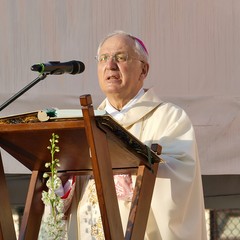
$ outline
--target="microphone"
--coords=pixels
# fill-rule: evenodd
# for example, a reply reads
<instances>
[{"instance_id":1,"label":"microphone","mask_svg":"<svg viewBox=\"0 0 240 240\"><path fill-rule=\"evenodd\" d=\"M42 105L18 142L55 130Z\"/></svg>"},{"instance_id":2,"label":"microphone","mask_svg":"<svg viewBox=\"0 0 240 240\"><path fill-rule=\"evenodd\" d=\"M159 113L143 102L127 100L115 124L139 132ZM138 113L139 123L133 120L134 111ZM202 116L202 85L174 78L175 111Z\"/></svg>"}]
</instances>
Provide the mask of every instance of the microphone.
<instances>
[{"instance_id":1,"label":"microphone","mask_svg":"<svg viewBox=\"0 0 240 240\"><path fill-rule=\"evenodd\" d=\"M47 63L42 63L33 65L31 68L32 71L37 71L42 74L43 73L54 75L58 75L66 73L73 74L77 74L82 73L85 69L85 64L79 61L73 60L72 61L66 62L62 62L62 63L58 61L51 61Z\"/></svg>"}]
</instances>

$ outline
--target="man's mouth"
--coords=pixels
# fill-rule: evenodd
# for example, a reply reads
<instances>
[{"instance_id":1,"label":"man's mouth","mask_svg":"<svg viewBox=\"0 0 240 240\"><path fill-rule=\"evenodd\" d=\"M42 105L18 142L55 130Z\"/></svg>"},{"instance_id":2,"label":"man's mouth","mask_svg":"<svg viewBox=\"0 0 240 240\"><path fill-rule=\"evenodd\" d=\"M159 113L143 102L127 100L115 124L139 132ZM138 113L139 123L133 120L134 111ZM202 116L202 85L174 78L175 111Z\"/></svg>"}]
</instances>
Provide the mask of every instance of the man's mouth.
<instances>
[{"instance_id":1,"label":"man's mouth","mask_svg":"<svg viewBox=\"0 0 240 240\"><path fill-rule=\"evenodd\" d=\"M107 80L119 80L121 78L117 75L111 75L107 77Z\"/></svg>"},{"instance_id":2,"label":"man's mouth","mask_svg":"<svg viewBox=\"0 0 240 240\"><path fill-rule=\"evenodd\" d=\"M121 79L120 75L118 74L110 74L112 75L108 75L106 78L106 81L109 83L113 84L114 83L120 83Z\"/></svg>"}]
</instances>

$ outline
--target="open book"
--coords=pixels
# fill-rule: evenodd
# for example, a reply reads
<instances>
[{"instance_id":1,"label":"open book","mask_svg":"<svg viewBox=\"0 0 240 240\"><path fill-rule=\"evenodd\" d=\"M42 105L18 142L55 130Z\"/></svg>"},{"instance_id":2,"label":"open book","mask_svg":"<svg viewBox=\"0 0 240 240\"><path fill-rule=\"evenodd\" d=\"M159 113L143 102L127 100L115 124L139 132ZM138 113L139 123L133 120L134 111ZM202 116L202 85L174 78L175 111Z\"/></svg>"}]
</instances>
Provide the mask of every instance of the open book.
<instances>
[{"instance_id":1,"label":"open book","mask_svg":"<svg viewBox=\"0 0 240 240\"><path fill-rule=\"evenodd\" d=\"M6 116L4 117L0 117L0 125L3 124L13 124L24 123L43 122L56 119L81 118L83 117L81 109L64 109L50 108L48 109L30 112L23 113L15 115ZM103 116L108 115L106 111L104 110L94 110L94 115L97 116Z\"/></svg>"},{"instance_id":2,"label":"open book","mask_svg":"<svg viewBox=\"0 0 240 240\"><path fill-rule=\"evenodd\" d=\"M41 121L47 121L51 119L56 119L60 118L64 119L69 118L79 118L83 117L81 109L60 109L53 108L49 109L38 111L37 116L40 122ZM107 114L105 110L94 110L94 115L97 116L102 116Z\"/></svg>"}]
</instances>

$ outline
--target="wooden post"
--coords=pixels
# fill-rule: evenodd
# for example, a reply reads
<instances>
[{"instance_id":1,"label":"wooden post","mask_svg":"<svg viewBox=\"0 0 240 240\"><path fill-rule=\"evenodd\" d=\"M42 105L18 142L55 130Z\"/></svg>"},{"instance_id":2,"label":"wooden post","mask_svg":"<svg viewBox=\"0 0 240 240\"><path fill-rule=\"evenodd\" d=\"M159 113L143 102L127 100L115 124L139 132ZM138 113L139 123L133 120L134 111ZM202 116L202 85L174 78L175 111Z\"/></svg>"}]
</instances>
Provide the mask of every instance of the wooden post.
<instances>
[{"instance_id":1,"label":"wooden post","mask_svg":"<svg viewBox=\"0 0 240 240\"><path fill-rule=\"evenodd\" d=\"M1 191L0 204L0 239L3 240L12 240L16 239L16 234L15 230L14 225L11 208L8 192L7 187L4 171L3 166L1 154L0 152L0 187Z\"/></svg>"}]
</instances>

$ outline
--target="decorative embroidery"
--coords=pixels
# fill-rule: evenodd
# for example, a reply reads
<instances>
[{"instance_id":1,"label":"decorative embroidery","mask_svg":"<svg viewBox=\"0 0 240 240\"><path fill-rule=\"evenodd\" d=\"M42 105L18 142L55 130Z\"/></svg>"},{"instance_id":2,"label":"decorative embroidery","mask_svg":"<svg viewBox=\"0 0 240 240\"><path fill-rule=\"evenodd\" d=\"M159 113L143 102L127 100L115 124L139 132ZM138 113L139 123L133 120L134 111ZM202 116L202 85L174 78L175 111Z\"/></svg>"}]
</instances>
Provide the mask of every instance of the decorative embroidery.
<instances>
[{"instance_id":1,"label":"decorative embroidery","mask_svg":"<svg viewBox=\"0 0 240 240\"><path fill-rule=\"evenodd\" d=\"M96 190L95 184L94 181L92 181L89 187L89 193L88 197L89 195L88 199L91 205L94 205L98 203L97 195Z\"/></svg>"},{"instance_id":2,"label":"decorative embroidery","mask_svg":"<svg viewBox=\"0 0 240 240\"><path fill-rule=\"evenodd\" d=\"M93 235L96 239L97 240L105 240L104 231L103 233L103 228L102 224L101 217L99 217L96 224L95 224L91 227L91 231L92 237Z\"/></svg>"},{"instance_id":3,"label":"decorative embroidery","mask_svg":"<svg viewBox=\"0 0 240 240\"><path fill-rule=\"evenodd\" d=\"M86 192L87 195L85 196L87 200L86 204L83 205L84 209L81 215L82 220L83 220L81 224L80 224L83 228L85 232L85 233L82 232L83 236L86 237L88 236L95 240L105 240L103 228L101 218L100 212L98 204L98 200L97 195L95 183L93 179L89 180Z\"/></svg>"},{"instance_id":4,"label":"decorative embroidery","mask_svg":"<svg viewBox=\"0 0 240 240\"><path fill-rule=\"evenodd\" d=\"M79 208L79 214L81 221L80 220L81 236L83 239L87 239L101 240L105 240L104 232L102 224L101 216L98 201L95 183L94 179L90 179L87 185L85 193L82 200L81 205ZM133 193L132 178L130 174L123 174L119 175L115 175L114 180L116 191L118 199L125 201L131 201Z\"/></svg>"}]
</instances>

